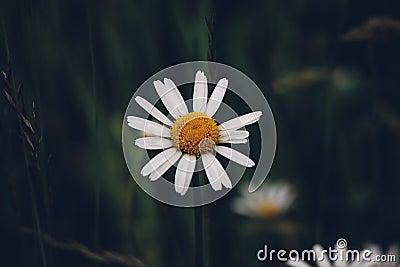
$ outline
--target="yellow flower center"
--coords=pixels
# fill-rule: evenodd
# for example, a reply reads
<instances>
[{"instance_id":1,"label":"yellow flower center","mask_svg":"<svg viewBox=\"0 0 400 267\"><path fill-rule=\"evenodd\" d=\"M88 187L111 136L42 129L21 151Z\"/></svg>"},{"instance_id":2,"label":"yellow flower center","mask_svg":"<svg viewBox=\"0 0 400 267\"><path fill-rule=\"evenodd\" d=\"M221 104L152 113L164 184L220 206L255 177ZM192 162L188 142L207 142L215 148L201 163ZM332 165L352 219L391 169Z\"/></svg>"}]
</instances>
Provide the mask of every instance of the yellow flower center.
<instances>
[{"instance_id":1,"label":"yellow flower center","mask_svg":"<svg viewBox=\"0 0 400 267\"><path fill-rule=\"evenodd\" d=\"M273 201L265 201L261 203L260 203L255 212L258 216L265 218L271 218L277 216L280 211L280 209L277 204Z\"/></svg>"},{"instance_id":2,"label":"yellow flower center","mask_svg":"<svg viewBox=\"0 0 400 267\"><path fill-rule=\"evenodd\" d=\"M218 142L219 134L219 129L215 120L203 113L197 112L191 112L180 117L174 122L171 128L171 133L172 143L181 151L190 155L194 155L199 156L203 153L211 151Z\"/></svg>"}]
</instances>

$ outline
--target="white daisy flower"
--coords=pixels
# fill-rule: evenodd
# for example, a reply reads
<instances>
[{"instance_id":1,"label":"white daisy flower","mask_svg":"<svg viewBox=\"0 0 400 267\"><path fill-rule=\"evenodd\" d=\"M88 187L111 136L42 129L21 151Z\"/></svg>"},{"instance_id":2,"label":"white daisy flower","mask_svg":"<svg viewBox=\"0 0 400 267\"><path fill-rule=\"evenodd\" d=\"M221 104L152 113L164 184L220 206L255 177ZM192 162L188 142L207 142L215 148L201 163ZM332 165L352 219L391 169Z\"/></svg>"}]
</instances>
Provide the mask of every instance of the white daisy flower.
<instances>
[{"instance_id":1,"label":"white daisy flower","mask_svg":"<svg viewBox=\"0 0 400 267\"><path fill-rule=\"evenodd\" d=\"M208 90L207 79L203 72L197 71L195 78L193 97L193 113L189 111L177 87L171 79L165 78L163 83L159 80L154 82L154 86L162 102L173 119L171 120L160 111L156 107L140 96L136 97L135 101L147 112L161 123L133 116L127 116L128 126L144 132L147 136L135 139L135 144L141 148L151 150L163 150L153 158L141 169L142 176L149 176L151 181L157 180L173 165L178 162L175 178L175 191L182 195L186 193L191 182L197 158L201 158L206 174L211 185L214 190L221 190L223 186L231 189L232 184L224 168L212 152L215 152L245 167L252 167L256 164L247 156L229 147L221 145L225 143L230 144L246 144L249 131L239 130L247 125L257 122L263 113L259 111L250 113L234 118L219 125L213 118L222 101L228 86L228 81L225 77L218 82L209 99L208 98Z\"/></svg>"},{"instance_id":2,"label":"white daisy flower","mask_svg":"<svg viewBox=\"0 0 400 267\"><path fill-rule=\"evenodd\" d=\"M295 195L292 189L289 184L282 182L278 182L274 183L268 183L255 192L250 194L246 190L242 190L242 196L234 200L232 207L235 212L242 215L254 217L271 218L276 216L286 211L294 201Z\"/></svg>"}]
</instances>

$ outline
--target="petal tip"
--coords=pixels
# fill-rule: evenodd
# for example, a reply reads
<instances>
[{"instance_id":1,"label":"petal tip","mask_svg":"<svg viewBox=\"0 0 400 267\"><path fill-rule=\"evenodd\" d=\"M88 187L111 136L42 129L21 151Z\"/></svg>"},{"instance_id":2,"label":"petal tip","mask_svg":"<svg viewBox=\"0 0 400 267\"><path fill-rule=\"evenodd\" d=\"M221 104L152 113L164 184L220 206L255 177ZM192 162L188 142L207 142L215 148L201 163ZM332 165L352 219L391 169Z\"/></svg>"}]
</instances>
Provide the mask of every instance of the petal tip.
<instances>
[{"instance_id":1,"label":"petal tip","mask_svg":"<svg viewBox=\"0 0 400 267\"><path fill-rule=\"evenodd\" d=\"M200 77L204 76L204 72L203 72L200 70L199 69L196 73L196 78L200 78Z\"/></svg>"},{"instance_id":2,"label":"petal tip","mask_svg":"<svg viewBox=\"0 0 400 267\"><path fill-rule=\"evenodd\" d=\"M165 86L167 83L172 84L174 84L172 80L168 78L164 78L164 82Z\"/></svg>"},{"instance_id":3,"label":"petal tip","mask_svg":"<svg viewBox=\"0 0 400 267\"><path fill-rule=\"evenodd\" d=\"M255 111L255 115L258 117L256 118L260 118L263 114L263 112L262 111L258 111L256 113Z\"/></svg>"},{"instance_id":4,"label":"petal tip","mask_svg":"<svg viewBox=\"0 0 400 267\"><path fill-rule=\"evenodd\" d=\"M163 85L162 81L158 80L154 80L156 81L153 81L154 86L157 86L162 85L163 87Z\"/></svg>"},{"instance_id":5,"label":"petal tip","mask_svg":"<svg viewBox=\"0 0 400 267\"><path fill-rule=\"evenodd\" d=\"M250 193L252 193L256 191L258 187L254 186L251 182L248 189L249 194Z\"/></svg>"}]
</instances>

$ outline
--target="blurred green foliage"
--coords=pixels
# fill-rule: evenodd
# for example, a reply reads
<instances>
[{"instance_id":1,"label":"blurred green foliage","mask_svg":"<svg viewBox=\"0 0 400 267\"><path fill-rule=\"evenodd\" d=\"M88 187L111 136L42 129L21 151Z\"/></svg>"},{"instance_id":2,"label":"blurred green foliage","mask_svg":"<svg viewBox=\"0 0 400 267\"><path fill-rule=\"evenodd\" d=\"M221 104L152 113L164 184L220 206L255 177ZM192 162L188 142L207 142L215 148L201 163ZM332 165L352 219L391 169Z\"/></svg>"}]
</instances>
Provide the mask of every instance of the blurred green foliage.
<instances>
[{"instance_id":1,"label":"blurred green foliage","mask_svg":"<svg viewBox=\"0 0 400 267\"><path fill-rule=\"evenodd\" d=\"M250 76L266 94L276 118L278 137L277 155L269 178L276 180L284 178L295 186L298 196L291 212L285 217L270 221L240 217L230 210L231 201L237 194L237 189L206 208L208 232L205 236L210 266L259 266L255 254L265 243L276 248L310 247L317 242L327 246L345 236L351 245L360 249L366 242L375 242L385 246L400 239L399 181L400 173L400 31L398 27L400 16L400 1L319 1L315 0L231 1L80 1L18 0L2 2L0 6L0 67L5 70L9 60L12 64L14 84L25 83L22 92L29 120L33 120L31 102L36 101L39 121L38 129L42 136L40 163L46 170L46 179L43 187L43 175L37 175L25 163L26 147L14 113L4 97L0 101L0 234L0 266L44 266L40 251L41 243L44 247L47 266L94 266L94 261L78 251L61 249L21 230L27 227L37 232L32 196L34 192L42 232L57 240L78 242L95 251L107 250L138 258L148 266L191 266L194 259L193 210L171 207L155 201L140 190L131 178L125 164L121 147L121 127L126 106L137 87L152 74L176 63L193 60L207 60L208 34L205 21L216 9L216 29L215 36L216 60L233 66ZM115 263L99 262L99 266L121 266ZM49 211L44 207L48 198Z\"/></svg>"}]
</instances>

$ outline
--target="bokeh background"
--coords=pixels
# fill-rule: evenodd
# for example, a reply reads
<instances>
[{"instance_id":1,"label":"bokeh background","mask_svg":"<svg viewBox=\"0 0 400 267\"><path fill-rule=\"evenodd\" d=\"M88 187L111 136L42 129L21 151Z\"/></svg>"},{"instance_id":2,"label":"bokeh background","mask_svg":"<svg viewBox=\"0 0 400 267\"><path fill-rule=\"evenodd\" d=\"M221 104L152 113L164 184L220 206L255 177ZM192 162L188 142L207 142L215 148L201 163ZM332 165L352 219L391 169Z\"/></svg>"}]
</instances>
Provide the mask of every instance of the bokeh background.
<instances>
[{"instance_id":1,"label":"bokeh background","mask_svg":"<svg viewBox=\"0 0 400 267\"><path fill-rule=\"evenodd\" d=\"M91 1L14 0L0 2L0 69L7 70L11 61L12 76L8 75L10 85L1 82L0 118L0 266L194 266L195 257L193 209L176 208L158 202L141 191L130 176L123 157L121 145L121 130L125 109L136 88L155 72L180 62L212 59L232 66L247 74L262 89L270 104L276 120L278 137L276 158L266 183L286 182L297 195L290 208L267 216L263 213L246 216L235 213L231 205L241 192L237 187L222 199L204 208L205 220L205 261L208 266L284 266L278 262L259 263L255 253L266 244L271 248L310 248L315 242L327 246L334 244L339 237L346 237L350 247L360 249L369 242L385 247L400 240L400 17L400 2L396 0L380 1L321 0L223 1ZM239 185L247 186L249 177L245 177ZM206 17L212 26L207 28Z\"/></svg>"}]
</instances>

